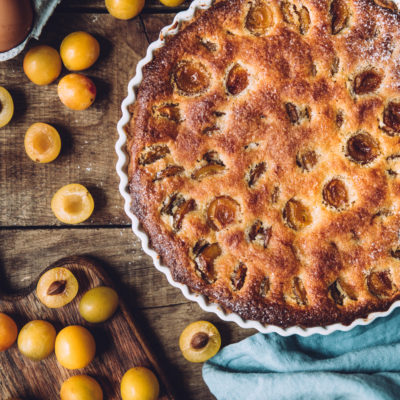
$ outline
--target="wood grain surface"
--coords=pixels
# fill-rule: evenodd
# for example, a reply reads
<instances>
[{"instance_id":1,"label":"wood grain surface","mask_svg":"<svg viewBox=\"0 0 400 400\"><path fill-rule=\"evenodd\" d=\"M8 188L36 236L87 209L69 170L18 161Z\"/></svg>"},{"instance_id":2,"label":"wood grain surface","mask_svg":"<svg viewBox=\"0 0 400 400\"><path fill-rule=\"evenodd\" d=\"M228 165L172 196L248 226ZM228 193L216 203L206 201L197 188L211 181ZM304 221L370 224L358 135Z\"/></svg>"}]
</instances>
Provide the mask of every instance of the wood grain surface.
<instances>
[{"instance_id":1,"label":"wood grain surface","mask_svg":"<svg viewBox=\"0 0 400 400\"><path fill-rule=\"evenodd\" d=\"M87 187L95 199L95 211L85 225L129 225L129 220L123 210L123 201L118 189L118 177L115 171L115 166L117 159L114 148L117 137L116 125L121 115L120 104L127 94L127 82L134 75L136 64L144 55L150 40L155 40L161 27L173 20L171 15L157 16L153 19L145 15L144 20L118 21L109 15L103 14L96 15L83 13L71 16L70 14L56 14L49 22L40 42L58 47L63 37L75 30L88 30L97 37L101 45L102 58L84 74L92 78L98 88L98 95L92 107L84 111L72 111L63 106L57 97L57 82L44 87L32 84L22 71L23 54L12 60L0 64L0 85L5 85L12 95L16 104L13 122L0 130L0 209L0 226L46 226L63 225L54 216L50 208L51 196L62 186L69 183L81 183ZM57 127L62 139L62 150L60 156L50 164L33 163L26 154L24 148L24 133L33 122L45 122ZM144 26L149 28L145 35ZM62 75L68 74L64 68Z\"/></svg>"},{"instance_id":2,"label":"wood grain surface","mask_svg":"<svg viewBox=\"0 0 400 400\"><path fill-rule=\"evenodd\" d=\"M120 105L127 92L126 88L129 77L133 76L136 63L143 56L148 45L141 21L137 19L130 21L118 21L109 15L103 14L56 14L49 22L40 42L58 47L63 37L75 30L88 30L97 37L101 45L102 56L95 66L84 73L93 79L98 89L98 95L92 107L84 111L72 111L63 106L57 97L57 82L44 87L33 85L24 74L22 70L23 54L13 60L0 64L0 85L5 85L15 99L16 109L12 123L1 130L0 139L1 158L0 177L2 184L0 188L0 224L4 226L62 225L53 215L49 205L52 196L58 188L69 183L80 183L88 187L95 200L95 211L90 220L84 224L99 225L129 224L123 209L122 199L118 191L118 177L115 171L116 155L114 149L117 136L116 125L120 115ZM34 163L26 156L23 143L25 130L33 123L38 121L50 123L58 129L62 138L62 152L56 160L49 164ZM62 76L68 72L63 69Z\"/></svg>"},{"instance_id":3,"label":"wood grain surface","mask_svg":"<svg viewBox=\"0 0 400 400\"><path fill-rule=\"evenodd\" d=\"M127 83L134 74L137 62L144 56L149 42L156 40L162 27L172 22L175 10L159 5L159 0L147 1L143 14L129 21L119 21L107 14L102 0L63 0L45 28L39 42L32 41L27 48L42 42L58 47L65 35L76 30L84 30L93 33L101 44L101 54L97 64L83 73L93 78L98 88L98 98L90 109L79 112L67 110L59 101L57 95L57 82L45 87L37 87L27 79L22 70L23 54L12 60L0 64L0 86L8 87L15 101L15 114L11 123L0 130L0 255L0 289L17 291L31 284L45 267L60 258L72 254L89 255L102 263L113 280L121 289L122 296L162 366L168 370L171 383L179 399L209 400L214 398L202 380L200 364L190 364L181 355L178 345L179 335L186 325L196 320L205 319L214 323L220 331L224 345L240 340L255 332L242 329L234 324L220 321L216 315L202 311L197 304L187 301L178 289L171 287L162 273L157 271L132 232L129 220L123 211L123 201L118 190L118 179L115 169L116 157L114 147L117 137L116 124L121 114L120 105L127 93ZM57 221L50 209L50 198L61 185L73 182L82 183L91 190L95 201L95 211L89 220L77 226L66 226ZM23 140L26 129L33 123L40 121L55 124L62 137L62 152L57 160L47 165L34 164L25 154ZM69 72L63 69L61 77Z\"/></svg>"},{"instance_id":4,"label":"wood grain surface","mask_svg":"<svg viewBox=\"0 0 400 400\"><path fill-rule=\"evenodd\" d=\"M98 324L89 324L80 315L78 310L79 302L85 292L90 289L99 286L106 286L113 287L118 290L101 267L88 257L74 256L58 260L42 272L58 267L68 268L76 277L79 283L79 291L74 300L62 308L51 309L43 305L38 299L36 293L36 281L28 288L18 294L10 295L0 293L1 311L11 316L17 323L19 329L28 322L35 319L41 319L51 322L57 331L69 325L78 325L86 327L94 336L96 343L96 355L93 361L86 367L78 371L65 369L57 361L54 353L44 360L37 362L29 360L20 353L15 345L6 352L0 352L0 398L5 399L16 397L35 399L53 399L58 398L60 388L63 382L71 376L78 374L86 374L95 378L101 384L105 399L116 400L120 398L120 382L122 377L127 370L136 366L144 366L151 369L157 376L160 383L160 400L174 400L173 396L164 372L147 346L127 308L121 298L117 310L113 317L104 323Z\"/></svg>"}]
</instances>

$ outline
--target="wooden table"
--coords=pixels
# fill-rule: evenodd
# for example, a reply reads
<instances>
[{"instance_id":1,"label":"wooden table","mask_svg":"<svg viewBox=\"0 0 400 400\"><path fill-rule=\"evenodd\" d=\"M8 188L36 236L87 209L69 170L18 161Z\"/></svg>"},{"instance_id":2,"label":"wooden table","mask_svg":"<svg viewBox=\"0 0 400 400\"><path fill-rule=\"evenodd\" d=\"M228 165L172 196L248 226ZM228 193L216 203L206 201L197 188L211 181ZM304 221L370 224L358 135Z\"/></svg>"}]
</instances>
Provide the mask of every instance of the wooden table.
<instances>
[{"instance_id":1,"label":"wooden table","mask_svg":"<svg viewBox=\"0 0 400 400\"><path fill-rule=\"evenodd\" d=\"M117 138L116 125L121 115L120 105L127 92L127 83L134 74L137 62L144 56L148 44L156 39L161 28L170 23L177 10L187 8L187 3L178 9L168 9L155 0L148 0L145 8L140 16L129 21L116 20L106 12L103 0L63 0L42 33L40 42L58 48L62 39L71 31L84 30L96 35L101 45L101 59L85 73L93 79L98 89L98 98L89 110L78 112L69 110L61 104L57 96L56 83L45 87L34 86L24 74L22 67L23 54L12 60L0 64L0 85L8 88L14 98L16 109L12 122L0 132L0 290L17 290L28 285L42 269L59 258L73 254L90 255L104 263L110 275L122 287L122 294L151 346L163 364L179 398L202 400L213 398L202 379L200 365L186 362L179 351L178 340L180 333L188 323L201 319L212 321L220 330L224 345L241 340L255 331L241 329L233 323L224 323L213 314L202 311L199 306L185 299L179 290L170 286L163 274L157 271L143 251L138 240L132 233L129 221L123 210L123 202L118 190L118 178L115 171L116 157L114 145ZM60 223L50 211L50 198L60 186L76 182L87 186L95 199L95 210L89 221L77 226L67 226ZM25 132L32 123L40 121L52 124L59 130L63 141L62 153L55 162L42 165L34 163L25 154L23 142Z\"/></svg>"}]
</instances>

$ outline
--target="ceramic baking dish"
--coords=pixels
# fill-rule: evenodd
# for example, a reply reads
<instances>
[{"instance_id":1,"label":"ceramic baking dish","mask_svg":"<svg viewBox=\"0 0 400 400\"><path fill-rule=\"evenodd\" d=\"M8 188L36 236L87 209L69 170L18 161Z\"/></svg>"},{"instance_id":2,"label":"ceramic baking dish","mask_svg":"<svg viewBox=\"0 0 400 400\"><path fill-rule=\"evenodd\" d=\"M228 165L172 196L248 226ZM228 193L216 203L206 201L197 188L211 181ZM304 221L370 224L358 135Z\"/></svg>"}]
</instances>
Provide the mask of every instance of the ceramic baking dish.
<instances>
[{"instance_id":1,"label":"ceramic baking dish","mask_svg":"<svg viewBox=\"0 0 400 400\"><path fill-rule=\"evenodd\" d=\"M179 288L187 299L197 302L203 310L217 314L222 320L236 322L241 328L253 328L262 333L277 333L283 336L297 334L301 336L309 336L313 334L319 334L326 335L336 331L348 331L356 326L369 324L377 318L387 316L396 308L400 306L400 301L395 302L387 311L371 313L367 318L356 319L349 325L344 325L339 323L326 326L308 327L294 326L286 328L270 325L264 325L259 322L250 320L243 320L238 314L224 311L219 305L210 302L203 296L193 292L185 285L174 281L169 268L161 263L159 255L151 248L149 238L140 225L138 220L131 210L131 199L128 186L127 166L129 161L129 157L126 151L127 136L124 128L129 122L131 115L127 108L135 102L135 92L143 78L142 70L145 65L152 60L154 51L164 45L166 37L177 33L182 22L192 19L197 9L205 9L211 6L213 0L194 0L188 10L182 11L176 15L171 25L167 26L162 29L158 40L149 45L146 55L137 65L135 77L128 84L128 95L122 103L122 117L119 121L117 126L119 137L115 147L118 157L118 161L116 165L117 172L120 178L119 190L125 201L125 211L131 220L133 231L141 241L143 251L151 257L156 268L165 274L170 284L175 287Z\"/></svg>"}]
</instances>

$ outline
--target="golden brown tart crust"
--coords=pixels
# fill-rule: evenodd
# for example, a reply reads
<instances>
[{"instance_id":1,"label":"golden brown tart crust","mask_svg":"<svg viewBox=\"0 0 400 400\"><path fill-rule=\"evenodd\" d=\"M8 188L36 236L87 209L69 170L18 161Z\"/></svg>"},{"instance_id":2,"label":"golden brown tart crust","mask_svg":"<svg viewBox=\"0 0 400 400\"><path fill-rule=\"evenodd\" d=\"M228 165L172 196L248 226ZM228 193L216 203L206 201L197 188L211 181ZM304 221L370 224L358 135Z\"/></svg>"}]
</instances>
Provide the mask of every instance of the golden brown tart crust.
<instances>
[{"instance_id":1,"label":"golden brown tart crust","mask_svg":"<svg viewBox=\"0 0 400 400\"><path fill-rule=\"evenodd\" d=\"M152 245L172 272L173 278L243 318L284 327L296 325L313 326L340 322L347 324L374 311L387 309L400 295L400 174L400 20L395 4L387 0L221 0L205 11L200 11L157 51L152 61L145 66L128 130L129 174L132 208L150 237Z\"/></svg>"}]
</instances>

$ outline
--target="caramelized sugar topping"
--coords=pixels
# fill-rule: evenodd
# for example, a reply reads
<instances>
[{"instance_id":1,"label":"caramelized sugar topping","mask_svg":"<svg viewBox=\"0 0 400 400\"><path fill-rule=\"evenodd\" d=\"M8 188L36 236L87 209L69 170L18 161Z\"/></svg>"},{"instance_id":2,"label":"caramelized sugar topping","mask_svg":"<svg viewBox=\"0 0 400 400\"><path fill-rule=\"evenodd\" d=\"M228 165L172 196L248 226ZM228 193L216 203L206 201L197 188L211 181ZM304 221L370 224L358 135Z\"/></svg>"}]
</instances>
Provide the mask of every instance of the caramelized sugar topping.
<instances>
[{"instance_id":1,"label":"caramelized sugar topping","mask_svg":"<svg viewBox=\"0 0 400 400\"><path fill-rule=\"evenodd\" d=\"M385 128L383 128L393 134L398 133L400 132L400 102L396 101L390 101L384 110L383 117L383 123L385 124Z\"/></svg>"},{"instance_id":2,"label":"caramelized sugar topping","mask_svg":"<svg viewBox=\"0 0 400 400\"><path fill-rule=\"evenodd\" d=\"M347 27L350 15L349 9L345 0L333 0L330 7L331 23L332 34L335 35L339 34L341 31Z\"/></svg>"},{"instance_id":3,"label":"caramelized sugar topping","mask_svg":"<svg viewBox=\"0 0 400 400\"><path fill-rule=\"evenodd\" d=\"M225 167L223 165L215 164L209 164L199 168L193 172L192 177L193 179L201 181L202 180L207 177L218 174L224 171Z\"/></svg>"},{"instance_id":4,"label":"caramelized sugar topping","mask_svg":"<svg viewBox=\"0 0 400 400\"><path fill-rule=\"evenodd\" d=\"M367 285L368 289L374 296L381 297L386 297L390 296L395 289L392 281L391 274L389 270L385 270L381 271L373 271L368 275L367 280Z\"/></svg>"},{"instance_id":5,"label":"caramelized sugar topping","mask_svg":"<svg viewBox=\"0 0 400 400\"><path fill-rule=\"evenodd\" d=\"M170 153L170 151L167 145L154 145L144 150L140 156L139 160L139 164L145 166L153 163L160 159L164 158L166 155Z\"/></svg>"},{"instance_id":6,"label":"caramelized sugar topping","mask_svg":"<svg viewBox=\"0 0 400 400\"><path fill-rule=\"evenodd\" d=\"M216 280L217 276L216 272L214 268L214 262L222 253L221 247L218 243L214 243L210 244L204 240L200 240L195 246L193 252L195 256L194 260L195 264L195 268L197 272L203 280L210 284Z\"/></svg>"},{"instance_id":7,"label":"caramelized sugar topping","mask_svg":"<svg viewBox=\"0 0 400 400\"><path fill-rule=\"evenodd\" d=\"M354 80L354 84L353 89L356 95L361 95L368 94L376 91L379 87L382 81L382 76L373 70L366 70L356 76Z\"/></svg>"},{"instance_id":8,"label":"caramelized sugar topping","mask_svg":"<svg viewBox=\"0 0 400 400\"><path fill-rule=\"evenodd\" d=\"M338 179L333 179L326 184L323 190L323 198L327 204L337 209L341 209L346 207L349 201L348 194L346 186L342 180Z\"/></svg>"},{"instance_id":9,"label":"caramelized sugar topping","mask_svg":"<svg viewBox=\"0 0 400 400\"><path fill-rule=\"evenodd\" d=\"M184 168L180 166L176 165L169 165L164 169L156 173L154 180L155 181L174 176L181 174L184 170Z\"/></svg>"},{"instance_id":10,"label":"caramelized sugar topping","mask_svg":"<svg viewBox=\"0 0 400 400\"><path fill-rule=\"evenodd\" d=\"M182 93L182 94L190 96L199 94L205 91L209 87L210 83L210 79L209 75L206 70L205 66L199 62L185 61L181 61L178 65L174 73L174 80L177 87Z\"/></svg>"},{"instance_id":11,"label":"caramelized sugar topping","mask_svg":"<svg viewBox=\"0 0 400 400\"><path fill-rule=\"evenodd\" d=\"M396 5L394 1L390 0L374 0L374 2L378 5L382 7L390 10L393 11L397 12L398 11L398 7Z\"/></svg>"},{"instance_id":12,"label":"caramelized sugar topping","mask_svg":"<svg viewBox=\"0 0 400 400\"><path fill-rule=\"evenodd\" d=\"M308 304L307 295L303 282L300 277L294 277L293 280L292 285L292 289L294 297L298 305L302 306L306 306Z\"/></svg>"},{"instance_id":13,"label":"caramelized sugar topping","mask_svg":"<svg viewBox=\"0 0 400 400\"><path fill-rule=\"evenodd\" d=\"M378 144L374 138L370 134L366 133L358 133L350 138L347 143L347 153L351 158L354 161L360 164L367 164L373 161L379 154L379 149Z\"/></svg>"},{"instance_id":14,"label":"caramelized sugar topping","mask_svg":"<svg viewBox=\"0 0 400 400\"><path fill-rule=\"evenodd\" d=\"M316 165L318 161L318 157L315 151L314 150L310 150L305 152L297 154L296 161L297 165L305 171L311 171Z\"/></svg>"},{"instance_id":15,"label":"caramelized sugar topping","mask_svg":"<svg viewBox=\"0 0 400 400\"><path fill-rule=\"evenodd\" d=\"M298 7L293 3L289 1L285 0L281 2L281 9L284 21L291 25L295 26L299 31L302 35L306 34L310 26L311 20L310 22L310 17L308 9L302 5Z\"/></svg>"},{"instance_id":16,"label":"caramelized sugar topping","mask_svg":"<svg viewBox=\"0 0 400 400\"><path fill-rule=\"evenodd\" d=\"M222 229L230 225L236 221L239 210L239 206L237 202L228 196L221 196L214 199L210 204L207 211L207 215L208 221L210 225L213 229L217 231Z\"/></svg>"},{"instance_id":17,"label":"caramelized sugar topping","mask_svg":"<svg viewBox=\"0 0 400 400\"><path fill-rule=\"evenodd\" d=\"M240 262L235 268L231 276L231 283L234 290L235 291L239 291L244 285L246 277L247 272L247 268L244 263Z\"/></svg>"},{"instance_id":18,"label":"caramelized sugar topping","mask_svg":"<svg viewBox=\"0 0 400 400\"><path fill-rule=\"evenodd\" d=\"M165 118L172 121L177 123L180 122L180 115L179 104L165 104L153 108L155 115L159 117Z\"/></svg>"},{"instance_id":19,"label":"caramelized sugar topping","mask_svg":"<svg viewBox=\"0 0 400 400\"><path fill-rule=\"evenodd\" d=\"M257 0L251 7L247 15L245 25L250 32L255 35L263 35L274 25L274 20L273 13L270 6L266 0Z\"/></svg>"},{"instance_id":20,"label":"caramelized sugar topping","mask_svg":"<svg viewBox=\"0 0 400 400\"><path fill-rule=\"evenodd\" d=\"M253 224L250 229L248 235L249 241L254 244L257 244L265 249L266 248L267 248L269 242L272 234L272 228L270 227L264 227L263 223L259 220L258 220L253 223Z\"/></svg>"},{"instance_id":21,"label":"caramelized sugar topping","mask_svg":"<svg viewBox=\"0 0 400 400\"><path fill-rule=\"evenodd\" d=\"M304 228L312 223L312 218L310 212L307 207L303 205L302 201L291 199L286 204L283 211L283 217L289 227L295 230L299 230Z\"/></svg>"},{"instance_id":22,"label":"caramelized sugar topping","mask_svg":"<svg viewBox=\"0 0 400 400\"><path fill-rule=\"evenodd\" d=\"M231 69L228 74L227 78L226 85L228 92L232 95L237 95L243 91L248 85L248 74L246 70L240 64L235 64Z\"/></svg>"},{"instance_id":23,"label":"caramelized sugar topping","mask_svg":"<svg viewBox=\"0 0 400 400\"><path fill-rule=\"evenodd\" d=\"M266 171L266 163L264 162L260 162L252 167L249 172L248 177L248 183L249 187L250 187L254 186L261 177Z\"/></svg>"}]
</instances>

